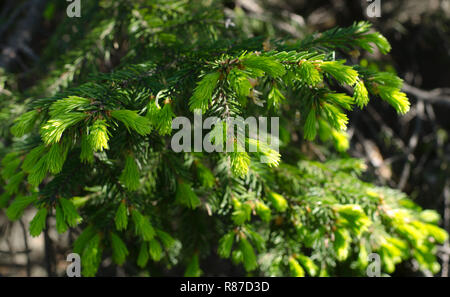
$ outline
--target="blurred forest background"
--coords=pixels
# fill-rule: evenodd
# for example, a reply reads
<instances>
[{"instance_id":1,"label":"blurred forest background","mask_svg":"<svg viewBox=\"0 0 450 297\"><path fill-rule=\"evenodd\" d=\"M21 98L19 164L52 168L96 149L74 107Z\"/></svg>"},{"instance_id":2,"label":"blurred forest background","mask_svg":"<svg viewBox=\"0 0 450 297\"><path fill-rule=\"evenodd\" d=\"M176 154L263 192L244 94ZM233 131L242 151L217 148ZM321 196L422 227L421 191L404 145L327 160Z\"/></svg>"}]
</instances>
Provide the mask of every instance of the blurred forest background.
<instances>
[{"instance_id":1,"label":"blurred forest background","mask_svg":"<svg viewBox=\"0 0 450 297\"><path fill-rule=\"evenodd\" d=\"M223 0L230 26L237 25L253 36L264 35L279 38L291 36L301 39L305 34L328 29L337 26L348 26L358 20L367 20L391 42L392 50L388 57L377 54L364 54L363 64L385 71L394 71L405 81L404 89L411 101L411 110L406 116L398 117L393 109L380 100L372 100L364 113L358 110L351 113L349 133L351 137L349 155L365 160L370 169L367 178L379 184L401 189L423 207L437 210L443 217L442 226L450 233L450 144L449 140L450 124L450 1L446 0L381 0L381 17L369 17L366 12L370 2L363 0L346 1L342 0L325 1L289 0ZM0 157L11 142L7 137L11 112L19 114L24 109L4 99L14 93L19 93L33 85L37 80L48 72L46 61L58 52L58 43L51 39L52 34L60 30L66 30L63 38L70 39L72 34L77 34L77 26L63 27L59 26L66 17L67 2L58 0L1 0L0 8ZM43 237L31 238L25 230L34 213L28 213L19 222L9 223L2 210L0 214L0 275L27 276L63 275L66 267L65 257L70 237L46 231ZM448 276L450 248L448 242L438 251L442 266L441 276ZM413 264L405 263L395 271L395 275L416 275L417 271ZM310 146L317 159L324 159L322 148ZM217 270L231 270L236 268L219 266ZM64 80L67 73L63 71L58 78ZM211 259L211 267L219 265Z\"/></svg>"}]
</instances>

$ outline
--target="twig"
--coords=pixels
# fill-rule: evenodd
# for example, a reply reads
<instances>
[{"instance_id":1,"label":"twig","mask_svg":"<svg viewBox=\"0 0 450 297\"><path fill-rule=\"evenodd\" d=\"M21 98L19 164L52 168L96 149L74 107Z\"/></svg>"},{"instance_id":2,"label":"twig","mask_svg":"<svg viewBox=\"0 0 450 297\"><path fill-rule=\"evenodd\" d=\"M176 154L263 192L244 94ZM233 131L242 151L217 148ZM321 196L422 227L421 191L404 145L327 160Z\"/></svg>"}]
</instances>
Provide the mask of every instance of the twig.
<instances>
[{"instance_id":1,"label":"twig","mask_svg":"<svg viewBox=\"0 0 450 297\"><path fill-rule=\"evenodd\" d=\"M417 88L408 84L404 83L403 86L402 90L405 92L415 96L416 97L420 100L427 101L425 102L432 103L441 104L445 105L450 106L450 88L438 88L428 91Z\"/></svg>"}]
</instances>

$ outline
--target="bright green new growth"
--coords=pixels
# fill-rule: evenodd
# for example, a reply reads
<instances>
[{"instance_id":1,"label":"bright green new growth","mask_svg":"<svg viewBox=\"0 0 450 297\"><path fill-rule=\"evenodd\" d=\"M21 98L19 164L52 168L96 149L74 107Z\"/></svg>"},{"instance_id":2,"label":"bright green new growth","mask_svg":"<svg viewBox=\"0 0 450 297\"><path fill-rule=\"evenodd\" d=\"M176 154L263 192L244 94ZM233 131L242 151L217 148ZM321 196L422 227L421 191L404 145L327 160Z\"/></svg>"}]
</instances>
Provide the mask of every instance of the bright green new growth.
<instances>
[{"instance_id":1,"label":"bright green new growth","mask_svg":"<svg viewBox=\"0 0 450 297\"><path fill-rule=\"evenodd\" d=\"M210 169L203 165L202 163L198 162L196 163L196 167L198 178L201 182L202 186L206 188L211 188L215 185L216 181L216 180L213 174Z\"/></svg>"},{"instance_id":2,"label":"bright green new growth","mask_svg":"<svg viewBox=\"0 0 450 297\"><path fill-rule=\"evenodd\" d=\"M26 156L23 162L21 167L26 173L30 173L31 172L38 161L44 153L46 149L47 148L43 145L39 145L30 151Z\"/></svg>"},{"instance_id":3,"label":"bright green new growth","mask_svg":"<svg viewBox=\"0 0 450 297\"><path fill-rule=\"evenodd\" d=\"M137 261L137 265L142 268L143 268L146 266L149 259L149 254L148 249L147 242L142 242L139 252Z\"/></svg>"},{"instance_id":4,"label":"bright green new growth","mask_svg":"<svg viewBox=\"0 0 450 297\"><path fill-rule=\"evenodd\" d=\"M337 61L330 61L324 62L320 64L320 68L334 77L338 82L352 86L357 82L358 76L358 72L350 66L344 65L345 60L341 60Z\"/></svg>"},{"instance_id":5,"label":"bright green new growth","mask_svg":"<svg viewBox=\"0 0 450 297\"><path fill-rule=\"evenodd\" d=\"M59 173L62 169L65 160L66 154L64 151L64 149L61 144L57 143L51 146L46 158L48 162L48 168L50 172L50 173L55 174Z\"/></svg>"},{"instance_id":6,"label":"bright green new growth","mask_svg":"<svg viewBox=\"0 0 450 297\"><path fill-rule=\"evenodd\" d=\"M75 125L88 117L88 114L76 112L67 112L69 113L62 114L50 119L41 128L41 135L44 142L48 145L53 144L59 142L65 130Z\"/></svg>"},{"instance_id":7,"label":"bright green new growth","mask_svg":"<svg viewBox=\"0 0 450 297\"><path fill-rule=\"evenodd\" d=\"M46 221L48 212L46 208L43 208L38 211L34 217L30 222L29 230L31 236L35 237L39 236L45 227L46 225Z\"/></svg>"},{"instance_id":8,"label":"bright green new growth","mask_svg":"<svg viewBox=\"0 0 450 297\"><path fill-rule=\"evenodd\" d=\"M239 177L243 177L247 175L249 169L250 163L251 162L250 157L247 152L239 152L238 151L230 153L231 167L231 169L234 175Z\"/></svg>"},{"instance_id":9,"label":"bright green new growth","mask_svg":"<svg viewBox=\"0 0 450 297\"><path fill-rule=\"evenodd\" d=\"M219 256L223 258L229 258L231 253L235 235L233 232L229 232L222 237L219 242L218 251Z\"/></svg>"},{"instance_id":10,"label":"bright green new growth","mask_svg":"<svg viewBox=\"0 0 450 297\"><path fill-rule=\"evenodd\" d=\"M50 107L49 109L49 113L51 117L56 117L69 113L73 111L81 111L83 110L91 104L90 100L88 99L76 96L69 96L67 98L55 101Z\"/></svg>"},{"instance_id":11,"label":"bright green new growth","mask_svg":"<svg viewBox=\"0 0 450 297\"><path fill-rule=\"evenodd\" d=\"M25 174L24 172L20 172L10 177L7 186L6 184L4 188L5 192L4 195L6 195L9 197L10 195L17 194L19 191L19 187L23 180L24 180Z\"/></svg>"},{"instance_id":12,"label":"bright green new growth","mask_svg":"<svg viewBox=\"0 0 450 297\"><path fill-rule=\"evenodd\" d=\"M68 229L69 228L64 217L64 212L61 206L57 204L56 209L55 217L56 219L56 228L59 234L60 233L65 233Z\"/></svg>"},{"instance_id":13,"label":"bright green new growth","mask_svg":"<svg viewBox=\"0 0 450 297\"><path fill-rule=\"evenodd\" d=\"M296 254L296 261L297 259L300 265L307 271L309 275L313 276L317 276L316 275L319 270L318 266L315 264L313 260L312 260L308 257L302 254L298 254L297 256Z\"/></svg>"},{"instance_id":14,"label":"bright green new growth","mask_svg":"<svg viewBox=\"0 0 450 297\"><path fill-rule=\"evenodd\" d=\"M26 113L25 113L18 118L14 121L15 123L11 128L11 133L15 136L17 137L21 137L26 134L30 132L34 126L36 120L37 120L39 113L37 110L32 110Z\"/></svg>"},{"instance_id":15,"label":"bright green new growth","mask_svg":"<svg viewBox=\"0 0 450 297\"><path fill-rule=\"evenodd\" d=\"M171 104L167 102L161 110L158 117L158 123L157 127L160 134L161 135L169 135L172 131L172 120L175 116L175 115L172 110Z\"/></svg>"},{"instance_id":16,"label":"bright green new growth","mask_svg":"<svg viewBox=\"0 0 450 297\"><path fill-rule=\"evenodd\" d=\"M83 135L81 137L81 147L80 160L84 163L93 163L94 159L94 150L90 140L90 136L87 134L83 133Z\"/></svg>"},{"instance_id":17,"label":"bright green new growth","mask_svg":"<svg viewBox=\"0 0 450 297\"><path fill-rule=\"evenodd\" d=\"M93 124L89 129L88 143L94 152L101 151L105 149L109 149L108 142L109 138L108 125L105 120L96 120ZM89 152L89 148L84 148L84 150L88 152L86 154Z\"/></svg>"},{"instance_id":18,"label":"bright green new growth","mask_svg":"<svg viewBox=\"0 0 450 297\"><path fill-rule=\"evenodd\" d=\"M405 93L401 92L397 89L393 87L380 86L378 87L379 93L381 98L386 101L394 107L398 113L403 114L407 113L409 111L410 105L408 98L407 98Z\"/></svg>"},{"instance_id":19,"label":"bright green new growth","mask_svg":"<svg viewBox=\"0 0 450 297\"><path fill-rule=\"evenodd\" d=\"M167 249L168 249L172 248L175 243L175 241L173 237L169 234L168 233L158 229L157 228L156 233L157 235L160 240Z\"/></svg>"},{"instance_id":20,"label":"bright green new growth","mask_svg":"<svg viewBox=\"0 0 450 297\"><path fill-rule=\"evenodd\" d=\"M127 129L130 130L130 128L136 132L141 135L146 135L150 133L152 129L150 120L148 118L138 115L137 111L125 110L115 110L111 112L111 116L124 124Z\"/></svg>"},{"instance_id":21,"label":"bright green new growth","mask_svg":"<svg viewBox=\"0 0 450 297\"><path fill-rule=\"evenodd\" d=\"M256 256L253 249L252 245L250 244L246 238L241 238L239 242L239 247L242 254L243 261L244 267L247 271L251 271L255 269L256 269L257 265Z\"/></svg>"},{"instance_id":22,"label":"bright green new growth","mask_svg":"<svg viewBox=\"0 0 450 297\"><path fill-rule=\"evenodd\" d=\"M113 254L112 256L115 263L119 265L123 265L129 253L127 248L125 244L120 237L115 234L115 233L111 232L110 235L111 243Z\"/></svg>"},{"instance_id":23,"label":"bright green new growth","mask_svg":"<svg viewBox=\"0 0 450 297\"><path fill-rule=\"evenodd\" d=\"M335 129L340 130L345 130L347 129L348 119L347 115L341 111L341 109L337 106L327 103L323 103L322 108L322 110L329 122Z\"/></svg>"},{"instance_id":24,"label":"bright green new growth","mask_svg":"<svg viewBox=\"0 0 450 297\"><path fill-rule=\"evenodd\" d=\"M348 137L348 134L344 131L339 131L335 129L330 129L331 131L331 136L333 139L335 149L340 152L344 152L348 150L350 145Z\"/></svg>"},{"instance_id":25,"label":"bright green new growth","mask_svg":"<svg viewBox=\"0 0 450 297\"><path fill-rule=\"evenodd\" d=\"M278 211L283 212L287 210L288 204L285 198L281 195L277 193L270 191L267 196L268 200L272 203L273 207Z\"/></svg>"},{"instance_id":26,"label":"bright green new growth","mask_svg":"<svg viewBox=\"0 0 450 297\"><path fill-rule=\"evenodd\" d=\"M368 104L369 101L368 92L362 80L359 80L355 85L353 97L358 107L362 109L364 107Z\"/></svg>"},{"instance_id":27,"label":"bright green new growth","mask_svg":"<svg viewBox=\"0 0 450 297\"><path fill-rule=\"evenodd\" d=\"M37 196L19 196L21 197L16 197L14 201L10 204L6 211L6 214L10 220L15 220L19 219L22 215L26 207L37 200Z\"/></svg>"},{"instance_id":28,"label":"bright green new growth","mask_svg":"<svg viewBox=\"0 0 450 297\"><path fill-rule=\"evenodd\" d=\"M256 202L256 212L264 222L270 222L272 217L271 214L271 210L267 205L260 201Z\"/></svg>"},{"instance_id":29,"label":"bright green new growth","mask_svg":"<svg viewBox=\"0 0 450 297\"><path fill-rule=\"evenodd\" d=\"M202 272L199 265L199 258L197 254L194 254L188 264L186 268L186 270L184 274L185 277L197 277L201 276Z\"/></svg>"},{"instance_id":30,"label":"bright green new growth","mask_svg":"<svg viewBox=\"0 0 450 297\"><path fill-rule=\"evenodd\" d=\"M2 159L0 163L2 167L0 171L1 176L5 179L8 179L12 177L19 166L21 161L18 157L17 159L18 154L16 153L9 153Z\"/></svg>"},{"instance_id":31,"label":"bright green new growth","mask_svg":"<svg viewBox=\"0 0 450 297\"><path fill-rule=\"evenodd\" d=\"M299 277L303 277L305 276L305 272L303 268L297 261L295 258L291 257L289 260L289 265L290 271L292 276Z\"/></svg>"},{"instance_id":32,"label":"bright green new growth","mask_svg":"<svg viewBox=\"0 0 450 297\"><path fill-rule=\"evenodd\" d=\"M197 85L194 91L192 96L189 101L189 106L191 111L199 109L204 113L208 108L208 106L212 100L212 96L217 84L220 77L220 72L215 72L211 73L205 75Z\"/></svg>"},{"instance_id":33,"label":"bright green new growth","mask_svg":"<svg viewBox=\"0 0 450 297\"><path fill-rule=\"evenodd\" d=\"M354 99L351 97L345 94L341 93L328 93L324 95L324 100L329 102L337 106L339 106L347 110L352 110L352 104L354 104Z\"/></svg>"},{"instance_id":34,"label":"bright green new growth","mask_svg":"<svg viewBox=\"0 0 450 297\"><path fill-rule=\"evenodd\" d=\"M58 200L61 207L64 215L64 219L68 225L68 226L73 227L75 227L82 219L79 215L73 203L70 201L64 198L59 198Z\"/></svg>"},{"instance_id":35,"label":"bright green new growth","mask_svg":"<svg viewBox=\"0 0 450 297\"><path fill-rule=\"evenodd\" d=\"M157 100L154 99L157 99L152 97L147 105L147 112L145 115L145 117L149 119L153 127L154 126L158 126L161 109L160 105L157 104Z\"/></svg>"},{"instance_id":36,"label":"bright green new growth","mask_svg":"<svg viewBox=\"0 0 450 297\"><path fill-rule=\"evenodd\" d=\"M140 185L140 181L139 183L140 178L139 169L135 159L131 156L130 155L126 157L125 162L125 166L119 178L120 182L127 188L131 191L134 191L138 189Z\"/></svg>"},{"instance_id":37,"label":"bright green new growth","mask_svg":"<svg viewBox=\"0 0 450 297\"><path fill-rule=\"evenodd\" d=\"M243 58L242 63L244 66L256 71L260 77L265 73L275 78L280 77L284 75L286 71L284 66L275 59L273 57L263 56L250 55ZM260 70L264 73L258 73Z\"/></svg>"},{"instance_id":38,"label":"bright green new growth","mask_svg":"<svg viewBox=\"0 0 450 297\"><path fill-rule=\"evenodd\" d=\"M31 170L28 176L28 181L31 185L36 186L37 186L42 182L46 175L48 171L48 166L49 164L48 159L48 155L44 155L41 159L38 160L36 164Z\"/></svg>"},{"instance_id":39,"label":"bright green new growth","mask_svg":"<svg viewBox=\"0 0 450 297\"><path fill-rule=\"evenodd\" d=\"M82 254L90 239L94 237L95 236L97 232L93 226L87 226L78 237L75 241L73 247L73 252L75 253Z\"/></svg>"},{"instance_id":40,"label":"bright green new growth","mask_svg":"<svg viewBox=\"0 0 450 297\"><path fill-rule=\"evenodd\" d=\"M361 44L361 47L368 50L372 52L370 45L370 43L372 43L376 45L380 50L382 54L386 54L391 51L391 47L389 43L385 37L378 32L374 32L376 33L367 34L365 37L365 44Z\"/></svg>"},{"instance_id":41,"label":"bright green new growth","mask_svg":"<svg viewBox=\"0 0 450 297\"><path fill-rule=\"evenodd\" d=\"M233 199L233 202L234 210L232 214L232 218L233 222L237 225L241 225L250 220L251 216L251 213L252 209L250 205L246 203L242 203L237 200L238 199Z\"/></svg>"},{"instance_id":42,"label":"bright green new growth","mask_svg":"<svg viewBox=\"0 0 450 297\"><path fill-rule=\"evenodd\" d=\"M241 102L245 102L247 96L249 96L252 88L252 86L249 80L244 71L240 70L236 68L233 68L228 75L228 78L231 88L234 89L238 98Z\"/></svg>"},{"instance_id":43,"label":"bright green new growth","mask_svg":"<svg viewBox=\"0 0 450 297\"><path fill-rule=\"evenodd\" d=\"M342 261L346 260L349 255L350 242L351 240L350 233L345 229L337 229L334 234L335 235L334 248L336 255L338 261Z\"/></svg>"},{"instance_id":44,"label":"bright green new growth","mask_svg":"<svg viewBox=\"0 0 450 297\"><path fill-rule=\"evenodd\" d=\"M252 151L256 149L256 150L260 155L260 156L264 158L263 160L265 164L269 167L277 167L279 164L281 157L281 156L278 151L277 151L272 148L264 141L256 140L248 137L247 141L249 145L250 150ZM269 139L268 141L271 142L276 140Z\"/></svg>"},{"instance_id":45,"label":"bright green new growth","mask_svg":"<svg viewBox=\"0 0 450 297\"><path fill-rule=\"evenodd\" d=\"M101 261L102 248L100 244L101 244L101 239L99 234L95 234L87 241L82 253L81 258L81 263L83 263L82 268L82 272L83 276L90 277L95 276Z\"/></svg>"},{"instance_id":46,"label":"bright green new growth","mask_svg":"<svg viewBox=\"0 0 450 297\"><path fill-rule=\"evenodd\" d=\"M121 202L119 207L117 210L115 217L115 221L116 229L120 231L122 230L126 230L128 225L128 217L126 204L123 202Z\"/></svg>"},{"instance_id":47,"label":"bright green new growth","mask_svg":"<svg viewBox=\"0 0 450 297\"><path fill-rule=\"evenodd\" d=\"M306 119L305 125L304 128L304 135L305 139L310 140L314 140L316 136L317 131L316 130L316 113L314 108L311 108Z\"/></svg>"},{"instance_id":48,"label":"bright green new growth","mask_svg":"<svg viewBox=\"0 0 450 297\"><path fill-rule=\"evenodd\" d=\"M321 82L322 82L323 78L321 74L315 65L311 62L307 60L303 60L299 62L299 66L297 71L300 79L305 81L308 85L314 86Z\"/></svg>"},{"instance_id":49,"label":"bright green new growth","mask_svg":"<svg viewBox=\"0 0 450 297\"><path fill-rule=\"evenodd\" d=\"M267 100L268 106L270 106L274 108L274 109L278 109L278 108L286 98L285 97L278 88L274 85L270 91L268 95Z\"/></svg>"},{"instance_id":50,"label":"bright green new growth","mask_svg":"<svg viewBox=\"0 0 450 297\"><path fill-rule=\"evenodd\" d=\"M149 247L149 253L153 261L157 262L161 260L162 256L162 248L160 244L156 239L153 239L148 242Z\"/></svg>"},{"instance_id":51,"label":"bright green new growth","mask_svg":"<svg viewBox=\"0 0 450 297\"><path fill-rule=\"evenodd\" d=\"M155 231L148 218L144 217L140 212L136 210L132 210L131 214L132 218L135 228L135 234L141 237L143 241L148 241L152 240L155 235Z\"/></svg>"},{"instance_id":52,"label":"bright green new growth","mask_svg":"<svg viewBox=\"0 0 450 297\"><path fill-rule=\"evenodd\" d=\"M354 205L348 204L350 205L341 205L336 208L338 215L339 219L337 221L337 225L344 227L352 231L356 236L360 236L362 232L367 231L368 227L369 227L371 222L362 209L359 205Z\"/></svg>"},{"instance_id":53,"label":"bright green new growth","mask_svg":"<svg viewBox=\"0 0 450 297\"><path fill-rule=\"evenodd\" d=\"M175 196L175 200L179 203L183 205L192 209L194 209L200 205L201 203L200 199L198 197L192 189L190 184L182 180L181 180L177 182L177 187Z\"/></svg>"}]
</instances>

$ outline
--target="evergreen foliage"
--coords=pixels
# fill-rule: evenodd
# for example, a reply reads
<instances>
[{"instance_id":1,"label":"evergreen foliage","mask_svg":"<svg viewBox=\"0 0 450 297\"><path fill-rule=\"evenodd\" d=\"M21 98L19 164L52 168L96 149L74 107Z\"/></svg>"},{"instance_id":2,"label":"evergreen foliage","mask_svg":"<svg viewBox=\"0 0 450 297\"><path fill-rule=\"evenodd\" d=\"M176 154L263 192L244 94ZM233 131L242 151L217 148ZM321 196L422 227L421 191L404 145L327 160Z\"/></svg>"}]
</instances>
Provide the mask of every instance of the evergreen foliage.
<instances>
[{"instance_id":1,"label":"evergreen foliage","mask_svg":"<svg viewBox=\"0 0 450 297\"><path fill-rule=\"evenodd\" d=\"M348 62L351 50L390 52L389 42L366 22L357 22L347 28L338 28L296 40L264 40L254 37L250 38L237 28L226 28L220 2L213 1L186 2L178 0L150 1L105 1L86 2L86 13L97 11L96 15L73 39L70 50L62 51L53 71L34 88L34 100L27 102L27 109L11 125L11 133L15 136L13 149L2 161L3 192L0 201L9 219L18 220L27 206L39 209L29 227L32 236L38 236L46 226L46 217L55 215L57 232L64 233L70 228L81 230L73 246L73 251L81 255L83 276L96 276L102 258L110 256L118 266L128 262L140 269L159 275L175 267L183 267L185 276L203 275L202 262L211 253L230 260L249 275L294 276L365 275L369 254L375 252L381 256L384 273L393 273L398 263L414 259L423 270L437 273L436 246L447 239L447 233L438 227L439 216L436 212L422 209L400 192L363 181L364 163L346 156L348 115L354 107L364 108L370 100L386 100L400 115L409 111L409 101L401 89L402 80L391 73L374 71ZM224 120L229 116L280 116L281 154L248 137L244 144L257 146L257 152L176 153L170 149L171 123L175 116L193 117L193 111L200 109L202 113ZM290 136L295 134L301 135L305 141L322 141L322 145L335 147L334 157L325 162L315 162ZM96 61L103 59L112 55L121 62L104 71ZM217 144L222 129L212 131ZM270 162L262 165L258 157L263 154ZM61 79L61 65L67 65L66 75Z\"/></svg>"}]
</instances>

